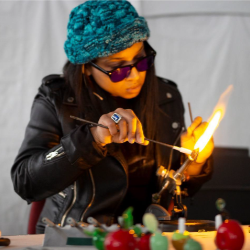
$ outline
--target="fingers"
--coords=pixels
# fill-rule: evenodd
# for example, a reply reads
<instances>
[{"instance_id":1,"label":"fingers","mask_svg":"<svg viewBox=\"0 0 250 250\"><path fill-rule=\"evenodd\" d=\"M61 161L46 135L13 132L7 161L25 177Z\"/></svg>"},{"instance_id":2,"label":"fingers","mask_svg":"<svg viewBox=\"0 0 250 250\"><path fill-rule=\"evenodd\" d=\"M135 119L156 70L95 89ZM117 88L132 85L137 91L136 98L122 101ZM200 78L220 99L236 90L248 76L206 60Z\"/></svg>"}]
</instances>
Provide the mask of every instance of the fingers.
<instances>
[{"instance_id":1,"label":"fingers","mask_svg":"<svg viewBox=\"0 0 250 250\"><path fill-rule=\"evenodd\" d=\"M108 113L103 119L104 119L105 125L109 127L110 134L112 137L112 141L118 143L122 143L126 141L130 143L132 143L136 142L143 145L148 145L149 143L150 142L144 140L144 136L143 129L141 123L133 111L134 110L118 108L113 112ZM115 113L119 114L123 118L116 124L111 118L111 116Z\"/></svg>"},{"instance_id":2,"label":"fingers","mask_svg":"<svg viewBox=\"0 0 250 250\"><path fill-rule=\"evenodd\" d=\"M193 149L195 145L199 139L204 133L207 128L208 124L207 122L202 122L202 118L198 116L187 130L187 133L184 133L181 138L181 143L182 147L190 149ZM213 138L211 138L209 142L206 144L205 148L200 151L197 159L196 160L197 163L204 163L206 160L211 154L213 150L214 145L213 142Z\"/></svg>"},{"instance_id":3,"label":"fingers","mask_svg":"<svg viewBox=\"0 0 250 250\"><path fill-rule=\"evenodd\" d=\"M122 117L122 118L118 124L120 132L121 139L125 140L127 139L130 143L134 143L136 139L136 133L143 133L142 131L142 127L137 125L139 120L133 111L134 110L118 108L115 112L121 115Z\"/></svg>"},{"instance_id":4,"label":"fingers","mask_svg":"<svg viewBox=\"0 0 250 250\"><path fill-rule=\"evenodd\" d=\"M138 119L134 112L132 110L126 109L127 110L119 108L114 112L116 112L122 116L122 118L120 122L118 124L120 130L120 134L121 132L124 140L127 136L129 142L132 143L136 142L135 141L135 136L137 129L137 123ZM126 130L125 128L124 123L125 121L126 126Z\"/></svg>"},{"instance_id":5,"label":"fingers","mask_svg":"<svg viewBox=\"0 0 250 250\"><path fill-rule=\"evenodd\" d=\"M198 116L199 117L196 117L191 125L187 128L187 132L189 136L191 136L196 128L202 123L202 118Z\"/></svg>"},{"instance_id":6,"label":"fingers","mask_svg":"<svg viewBox=\"0 0 250 250\"><path fill-rule=\"evenodd\" d=\"M195 138L199 138L204 132L206 129L208 125L208 123L206 122L204 122L200 124L193 132L193 134Z\"/></svg>"},{"instance_id":7,"label":"fingers","mask_svg":"<svg viewBox=\"0 0 250 250\"><path fill-rule=\"evenodd\" d=\"M109 132L107 129L103 129L101 130L103 134L108 136L110 134L112 136L116 135L118 132L116 125L116 123L112 120L108 114L106 114L102 116L101 117L98 123L102 124L108 127L109 128Z\"/></svg>"},{"instance_id":8,"label":"fingers","mask_svg":"<svg viewBox=\"0 0 250 250\"><path fill-rule=\"evenodd\" d=\"M120 143L123 143L127 138L127 124L126 120L122 118L119 122L118 124L119 130L119 139Z\"/></svg>"},{"instance_id":9,"label":"fingers","mask_svg":"<svg viewBox=\"0 0 250 250\"><path fill-rule=\"evenodd\" d=\"M136 132L136 141L139 143L144 143L144 137L142 129L142 126L139 120L137 122L137 126L138 128Z\"/></svg>"},{"instance_id":10,"label":"fingers","mask_svg":"<svg viewBox=\"0 0 250 250\"><path fill-rule=\"evenodd\" d=\"M136 133L136 142L143 145L148 145L149 143L149 141L145 140L144 137L142 126L141 122L138 120L137 123L138 130L137 128Z\"/></svg>"},{"instance_id":11,"label":"fingers","mask_svg":"<svg viewBox=\"0 0 250 250\"><path fill-rule=\"evenodd\" d=\"M188 127L187 131L187 135L190 137L191 137L196 141L198 140L200 136L204 133L208 125L208 123L206 122L202 122L202 118L200 117L196 117L192 124L191 123L190 127Z\"/></svg>"},{"instance_id":12,"label":"fingers","mask_svg":"<svg viewBox=\"0 0 250 250\"><path fill-rule=\"evenodd\" d=\"M108 144L112 142L118 143L122 143L128 141L131 143L135 142L143 145L147 145L150 143L144 139L144 135L142 125L141 123L133 111L134 110L118 108L113 112L107 113L109 114L102 115L98 122L103 125L108 127L108 129L103 128L99 127L93 131L96 139L99 143L104 144ZM114 122L111 118L114 113L118 114L123 117L118 123L118 124Z\"/></svg>"}]
</instances>

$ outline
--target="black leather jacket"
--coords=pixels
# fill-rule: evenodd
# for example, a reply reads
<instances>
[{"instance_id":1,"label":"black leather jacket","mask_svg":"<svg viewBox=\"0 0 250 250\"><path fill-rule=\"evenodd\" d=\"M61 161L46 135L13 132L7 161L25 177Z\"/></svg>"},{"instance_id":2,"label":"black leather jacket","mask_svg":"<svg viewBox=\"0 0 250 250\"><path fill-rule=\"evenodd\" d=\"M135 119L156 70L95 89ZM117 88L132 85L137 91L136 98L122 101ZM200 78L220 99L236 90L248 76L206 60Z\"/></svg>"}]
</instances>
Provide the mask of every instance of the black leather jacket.
<instances>
[{"instance_id":1,"label":"black leather jacket","mask_svg":"<svg viewBox=\"0 0 250 250\"><path fill-rule=\"evenodd\" d=\"M84 221L89 216L93 216L101 222L108 224L112 223L117 209L126 193L128 182L128 167L121 150L117 150L114 144L109 144L106 150L102 150L94 141L87 124L71 119L69 115L80 116L73 92L69 87L64 84L64 78L57 75L51 75L44 78L38 93L35 98L32 108L30 121L27 127L25 137L11 171L11 175L15 191L29 203L47 198L40 218L47 217L55 223L65 225L66 217L72 217L78 221ZM184 124L182 99L175 84L169 80L158 78L159 86L159 105L161 112L161 117L158 123L162 124L161 141L171 144L175 142ZM205 182L211 178L212 170L212 164L208 161L199 176L191 177L190 181L185 184L191 194L195 193L201 186ZM160 153L156 156L161 164L167 167L171 150L160 145ZM172 154L172 169L178 169L180 160L180 155L177 151ZM37 227L37 233L44 233L44 224L39 220Z\"/></svg>"}]
</instances>

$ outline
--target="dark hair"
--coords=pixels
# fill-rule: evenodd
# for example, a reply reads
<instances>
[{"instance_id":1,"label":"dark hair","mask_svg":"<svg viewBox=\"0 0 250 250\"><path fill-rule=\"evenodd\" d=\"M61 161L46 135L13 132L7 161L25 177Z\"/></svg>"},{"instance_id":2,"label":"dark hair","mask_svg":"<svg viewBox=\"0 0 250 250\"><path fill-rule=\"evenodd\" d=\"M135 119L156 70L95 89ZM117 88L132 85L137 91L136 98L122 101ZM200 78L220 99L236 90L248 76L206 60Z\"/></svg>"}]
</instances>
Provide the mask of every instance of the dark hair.
<instances>
[{"instance_id":1,"label":"dark hair","mask_svg":"<svg viewBox=\"0 0 250 250\"><path fill-rule=\"evenodd\" d=\"M71 86L75 94L79 109L81 114L83 114L85 118L93 121L98 122L101 115L115 110L117 107L113 98L108 98L111 96L107 92L102 89L94 82L92 78L82 74L82 65L77 65L70 63L72 62L67 61L63 68L63 73L67 84ZM157 78L155 74L155 69L154 65L147 71L144 84L139 95L137 96L133 102L133 110L140 120L142 124L145 136L152 139L157 139L157 133L156 124L158 112L158 85ZM142 146L140 150L146 152L147 158L152 158L155 152L155 148L153 143L150 143L150 145L146 147ZM100 103L96 101L96 97L93 92L101 93L108 105L100 105Z\"/></svg>"}]
</instances>

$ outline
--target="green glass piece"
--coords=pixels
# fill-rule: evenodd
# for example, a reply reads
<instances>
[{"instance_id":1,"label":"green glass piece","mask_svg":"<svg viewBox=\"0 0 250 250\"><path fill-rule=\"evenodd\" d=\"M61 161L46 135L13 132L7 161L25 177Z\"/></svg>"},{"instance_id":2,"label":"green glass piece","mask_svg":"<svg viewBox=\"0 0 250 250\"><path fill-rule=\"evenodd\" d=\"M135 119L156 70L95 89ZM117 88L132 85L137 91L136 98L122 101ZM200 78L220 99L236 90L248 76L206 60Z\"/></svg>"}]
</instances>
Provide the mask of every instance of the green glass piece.
<instances>
[{"instance_id":1,"label":"green glass piece","mask_svg":"<svg viewBox=\"0 0 250 250\"><path fill-rule=\"evenodd\" d=\"M223 211L224 207L225 209L226 203L223 199L220 198L216 200L216 207L219 211Z\"/></svg>"},{"instance_id":2,"label":"green glass piece","mask_svg":"<svg viewBox=\"0 0 250 250\"><path fill-rule=\"evenodd\" d=\"M96 228L93 233L93 245L99 250L105 250L104 243L105 238L107 234L107 232L105 232L102 230L98 228Z\"/></svg>"},{"instance_id":3,"label":"green glass piece","mask_svg":"<svg viewBox=\"0 0 250 250\"><path fill-rule=\"evenodd\" d=\"M141 237L142 231L140 227L136 226L134 226L133 229L135 233L137 236L137 237Z\"/></svg>"},{"instance_id":4,"label":"green glass piece","mask_svg":"<svg viewBox=\"0 0 250 250\"><path fill-rule=\"evenodd\" d=\"M202 250L202 247L200 243L192 239L189 239L185 244L183 250Z\"/></svg>"},{"instance_id":5,"label":"green glass piece","mask_svg":"<svg viewBox=\"0 0 250 250\"><path fill-rule=\"evenodd\" d=\"M93 235L93 231L89 231L85 229L83 229L84 234L86 234L88 236L92 237Z\"/></svg>"},{"instance_id":6,"label":"green glass piece","mask_svg":"<svg viewBox=\"0 0 250 250\"><path fill-rule=\"evenodd\" d=\"M133 207L129 207L129 208L125 210L122 216L123 218L123 225L124 229L128 229L133 226L133 217L132 213L133 211Z\"/></svg>"},{"instance_id":7,"label":"green glass piece","mask_svg":"<svg viewBox=\"0 0 250 250\"><path fill-rule=\"evenodd\" d=\"M155 234L150 237L150 249L153 250L168 250L168 241L167 237L162 235L161 232L157 231L159 232L155 232Z\"/></svg>"},{"instance_id":8,"label":"green glass piece","mask_svg":"<svg viewBox=\"0 0 250 250\"><path fill-rule=\"evenodd\" d=\"M143 217L143 223L145 227L149 230L149 232L153 233L157 231L158 229L158 221L155 216L156 215L154 215L150 213L145 213Z\"/></svg>"},{"instance_id":9,"label":"green glass piece","mask_svg":"<svg viewBox=\"0 0 250 250\"><path fill-rule=\"evenodd\" d=\"M189 234L183 234L175 231L172 236L172 239L175 240L180 240L185 239L189 237Z\"/></svg>"}]
</instances>

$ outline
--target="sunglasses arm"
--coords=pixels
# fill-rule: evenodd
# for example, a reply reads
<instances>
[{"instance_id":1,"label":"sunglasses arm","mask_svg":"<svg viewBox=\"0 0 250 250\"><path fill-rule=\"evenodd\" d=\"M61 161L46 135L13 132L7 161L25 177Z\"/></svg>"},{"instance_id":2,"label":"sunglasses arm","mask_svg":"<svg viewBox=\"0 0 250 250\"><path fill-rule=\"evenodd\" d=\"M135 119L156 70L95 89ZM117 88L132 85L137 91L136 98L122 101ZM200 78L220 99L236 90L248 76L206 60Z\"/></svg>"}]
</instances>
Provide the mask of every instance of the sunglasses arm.
<instances>
[{"instance_id":1,"label":"sunglasses arm","mask_svg":"<svg viewBox=\"0 0 250 250\"><path fill-rule=\"evenodd\" d=\"M92 62L90 62L91 65L99 70L109 76L111 75L111 73L107 71L106 71L94 63Z\"/></svg>"}]
</instances>

